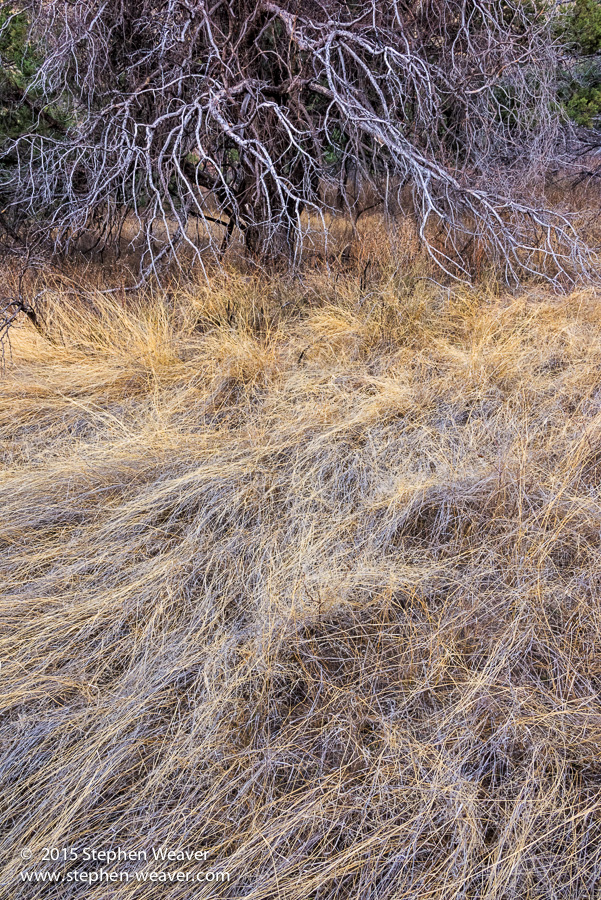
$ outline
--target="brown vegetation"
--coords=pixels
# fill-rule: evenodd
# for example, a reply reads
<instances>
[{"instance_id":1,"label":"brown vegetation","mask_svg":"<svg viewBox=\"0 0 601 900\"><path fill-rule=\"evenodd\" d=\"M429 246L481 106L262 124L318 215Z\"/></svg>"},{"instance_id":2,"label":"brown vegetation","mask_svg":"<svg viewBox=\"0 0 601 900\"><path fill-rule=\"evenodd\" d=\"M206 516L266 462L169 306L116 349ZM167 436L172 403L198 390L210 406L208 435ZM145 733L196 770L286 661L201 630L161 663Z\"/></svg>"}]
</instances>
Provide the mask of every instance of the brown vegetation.
<instances>
[{"instance_id":1,"label":"brown vegetation","mask_svg":"<svg viewBox=\"0 0 601 900\"><path fill-rule=\"evenodd\" d=\"M2 885L5 898L230 898L300 900L435 898L593 898L600 889L601 590L601 306L593 290L559 298L537 288L514 298L489 288L446 290L411 272L370 271L362 264L330 278L316 270L301 281L221 273L209 285L135 297L82 290L74 300L68 279L47 280L44 313L47 341L26 320L12 331L12 356L0 387L2 587ZM230 872L228 884L22 884L19 850L29 846L38 870L42 846L209 849L212 867ZM106 867L134 871L138 862ZM194 872L201 864L169 867Z\"/></svg>"}]
</instances>

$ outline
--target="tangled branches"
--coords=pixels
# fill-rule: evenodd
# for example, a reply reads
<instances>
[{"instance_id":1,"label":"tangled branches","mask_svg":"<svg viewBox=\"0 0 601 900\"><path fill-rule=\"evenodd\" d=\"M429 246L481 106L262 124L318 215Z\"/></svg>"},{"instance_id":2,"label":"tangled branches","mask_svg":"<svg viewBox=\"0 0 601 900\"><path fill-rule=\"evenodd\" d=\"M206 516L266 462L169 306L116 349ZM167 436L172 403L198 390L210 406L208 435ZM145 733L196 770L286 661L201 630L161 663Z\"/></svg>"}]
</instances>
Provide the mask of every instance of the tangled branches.
<instances>
[{"instance_id":1,"label":"tangled branches","mask_svg":"<svg viewBox=\"0 0 601 900\"><path fill-rule=\"evenodd\" d=\"M32 38L42 50L40 65L26 92L47 124L49 115L58 127L21 135L7 146L1 158L3 203L18 219L26 210L30 237L33 220L56 249L68 249L93 232L100 247L119 241L125 221L133 221L144 242L142 272L155 270L160 260L188 248L201 260L206 252L219 259L236 229L243 235L248 253L265 263L280 257L297 260L306 233L325 212L343 210L355 216L367 193L390 214L410 208L426 246L441 267L456 278L466 275L465 251L476 240L504 264L509 279L525 269L553 276L579 267L583 252L567 221L529 199L529 188L541 178L555 150L557 123L552 111L554 55L548 8L519 0L401 0L343 3L338 0L217 0L211 6L202 0L26 0L0 5L29 15ZM201 226L204 241L192 236L191 221Z\"/></svg>"}]
</instances>

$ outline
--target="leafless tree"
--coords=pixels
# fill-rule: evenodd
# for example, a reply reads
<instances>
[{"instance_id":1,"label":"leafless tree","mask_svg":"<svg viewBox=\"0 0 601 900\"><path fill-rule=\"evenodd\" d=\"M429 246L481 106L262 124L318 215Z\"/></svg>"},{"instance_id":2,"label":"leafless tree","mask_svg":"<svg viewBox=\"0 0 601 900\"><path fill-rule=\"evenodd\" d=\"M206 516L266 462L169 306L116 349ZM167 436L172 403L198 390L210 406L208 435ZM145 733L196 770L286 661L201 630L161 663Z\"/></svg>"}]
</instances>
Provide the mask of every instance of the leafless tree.
<instances>
[{"instance_id":1,"label":"leafless tree","mask_svg":"<svg viewBox=\"0 0 601 900\"><path fill-rule=\"evenodd\" d=\"M534 199L533 189L554 157L558 125L552 102L555 53L551 31L552 7L518 0L298 0L60 0L11 0L0 7L27 12L43 60L27 94L40 115L53 118L57 128L21 136L4 149L3 206L15 215L14 233L26 212L29 235L40 233L64 250L93 233L102 247L118 239L124 221L133 221L144 240L143 272L188 246L201 261L206 253L219 257L238 229L250 254L261 261L298 258L307 230L334 205L355 216L366 191L390 214L409 203L423 241L440 266L453 276L466 276L465 257L471 244L481 241L504 266L509 279L525 269L549 274L576 270L583 251L567 220ZM192 236L191 220L207 232L204 243Z\"/></svg>"}]
</instances>

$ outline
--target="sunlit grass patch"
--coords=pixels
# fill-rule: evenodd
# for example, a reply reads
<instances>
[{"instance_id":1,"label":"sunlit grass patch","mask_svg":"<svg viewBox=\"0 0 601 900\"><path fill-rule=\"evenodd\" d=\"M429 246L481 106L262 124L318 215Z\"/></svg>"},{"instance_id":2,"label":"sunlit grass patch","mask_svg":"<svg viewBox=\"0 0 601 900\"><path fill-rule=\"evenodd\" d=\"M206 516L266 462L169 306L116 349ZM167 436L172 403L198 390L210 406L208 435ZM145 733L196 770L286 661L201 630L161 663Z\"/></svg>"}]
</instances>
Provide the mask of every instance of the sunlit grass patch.
<instances>
[{"instance_id":1,"label":"sunlit grass patch","mask_svg":"<svg viewBox=\"0 0 601 900\"><path fill-rule=\"evenodd\" d=\"M49 341L25 323L13 332L12 355L0 384L2 628L1 667L4 892L8 898L43 896L20 881L20 847L76 846L209 849L211 860L231 874L226 884L171 885L164 896L310 899L357 898L591 898L599 888L601 688L601 307L596 293L503 295L498 289L439 289L426 279L409 282L390 269L364 284L353 270L335 279L317 270L301 281L224 274L211 283L126 299L93 292L66 302L57 281L45 309ZM111 885L111 897L156 897L150 884ZM81 884L44 885L44 897L83 897ZM106 898L107 885L86 885L85 898Z\"/></svg>"}]
</instances>

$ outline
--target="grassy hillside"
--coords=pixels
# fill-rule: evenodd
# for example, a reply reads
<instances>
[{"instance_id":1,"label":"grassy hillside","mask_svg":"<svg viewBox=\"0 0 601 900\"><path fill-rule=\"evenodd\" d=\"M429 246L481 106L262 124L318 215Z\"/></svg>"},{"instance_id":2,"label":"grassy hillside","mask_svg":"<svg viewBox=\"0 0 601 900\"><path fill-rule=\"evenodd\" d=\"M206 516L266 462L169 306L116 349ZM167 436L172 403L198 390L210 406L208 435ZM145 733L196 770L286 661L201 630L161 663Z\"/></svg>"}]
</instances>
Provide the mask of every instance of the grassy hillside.
<instances>
[{"instance_id":1,"label":"grassy hillside","mask_svg":"<svg viewBox=\"0 0 601 900\"><path fill-rule=\"evenodd\" d=\"M601 887L601 305L594 291L558 297L538 289L513 298L488 289L450 291L383 271L379 277L308 275L302 282L223 274L207 286L139 296L71 293L57 280L45 303L46 341L26 321L16 329L0 390L2 639L0 679L3 896L8 899L243 898L252 900L400 900L404 898L595 898ZM81 848L130 850L157 848L207 850L211 869L229 873L229 882L143 882L133 876L143 868L198 873L209 864L119 862L103 868L132 874L128 882L23 883L22 870L93 871L101 864L81 862ZM43 863L43 847L78 848L76 862Z\"/></svg>"}]
</instances>

